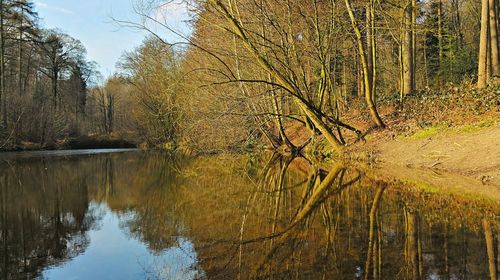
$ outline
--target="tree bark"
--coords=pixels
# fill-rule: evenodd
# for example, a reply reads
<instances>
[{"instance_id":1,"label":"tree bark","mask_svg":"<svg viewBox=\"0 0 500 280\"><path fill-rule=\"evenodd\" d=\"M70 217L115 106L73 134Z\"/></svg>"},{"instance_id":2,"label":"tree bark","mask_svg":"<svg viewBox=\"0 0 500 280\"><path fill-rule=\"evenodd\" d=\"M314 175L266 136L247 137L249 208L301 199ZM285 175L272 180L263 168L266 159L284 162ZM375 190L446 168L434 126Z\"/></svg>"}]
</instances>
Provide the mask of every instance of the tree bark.
<instances>
[{"instance_id":1,"label":"tree bark","mask_svg":"<svg viewBox=\"0 0 500 280\"><path fill-rule=\"evenodd\" d=\"M18 54L19 55L18 60L18 86L19 96L23 95L23 91L22 84L23 86L22 71L22 67L23 47L23 22L24 12L24 8L21 4L21 14L19 31Z\"/></svg>"},{"instance_id":2,"label":"tree bark","mask_svg":"<svg viewBox=\"0 0 500 280\"><path fill-rule=\"evenodd\" d=\"M499 62L498 35L497 24L498 18L496 8L496 0L489 0L489 30L490 40L491 62L491 72L492 76L500 76L500 66Z\"/></svg>"},{"instance_id":3,"label":"tree bark","mask_svg":"<svg viewBox=\"0 0 500 280\"><path fill-rule=\"evenodd\" d=\"M496 268L495 259L494 240L490 222L485 219L483 221L483 225L484 231L487 250L489 269L490 280L497 280Z\"/></svg>"},{"instance_id":4,"label":"tree bark","mask_svg":"<svg viewBox=\"0 0 500 280\"><path fill-rule=\"evenodd\" d=\"M282 118L282 111L279 106L278 99L277 94L276 96L275 90L271 90L273 102L273 110L275 115L276 124L281 141L286 145L291 152L294 152L296 149L295 145L290 141L286 134L283 123Z\"/></svg>"},{"instance_id":5,"label":"tree bark","mask_svg":"<svg viewBox=\"0 0 500 280\"><path fill-rule=\"evenodd\" d=\"M373 50L373 43L372 38L373 34L372 33L373 29L372 31L371 4L367 2L366 7L366 29L366 49L367 65L369 72L369 79L370 77L372 84L373 82Z\"/></svg>"},{"instance_id":6,"label":"tree bark","mask_svg":"<svg viewBox=\"0 0 500 280\"><path fill-rule=\"evenodd\" d=\"M480 41L479 46L478 69L478 77L477 88L481 89L487 87L488 77L487 73L488 49L488 34L489 24L488 20L489 14L489 0L482 0L481 18L481 22Z\"/></svg>"},{"instance_id":7,"label":"tree bark","mask_svg":"<svg viewBox=\"0 0 500 280\"><path fill-rule=\"evenodd\" d=\"M373 201L369 216L369 240L367 258L365 263L365 267L364 271L365 271L364 279L367 280L369 279L369 271L372 264L372 260L376 260L375 240L376 222L376 217L378 209L385 187L378 187L378 188ZM374 271L376 271L375 264L376 266L376 261L373 261Z\"/></svg>"},{"instance_id":8,"label":"tree bark","mask_svg":"<svg viewBox=\"0 0 500 280\"><path fill-rule=\"evenodd\" d=\"M58 89L58 75L59 75L57 70L53 70L52 85L53 103L53 105L54 113L57 109Z\"/></svg>"},{"instance_id":9,"label":"tree bark","mask_svg":"<svg viewBox=\"0 0 500 280\"><path fill-rule=\"evenodd\" d=\"M4 20L4 1L0 0L0 105L2 113L3 123L3 128L6 129L7 127L7 119L6 104L5 81L5 53Z\"/></svg>"},{"instance_id":10,"label":"tree bark","mask_svg":"<svg viewBox=\"0 0 500 280\"><path fill-rule=\"evenodd\" d=\"M357 97L362 97L365 91L364 90L364 84L363 73L361 65L361 62L358 60L356 64L357 72L357 92L356 90Z\"/></svg>"},{"instance_id":11,"label":"tree bark","mask_svg":"<svg viewBox=\"0 0 500 280\"><path fill-rule=\"evenodd\" d=\"M458 37L459 43L459 47L461 48L463 47L464 39L462 29L462 22L460 13L459 2L461 0L453 0L452 3L455 14L455 26L456 36Z\"/></svg>"},{"instance_id":12,"label":"tree bark","mask_svg":"<svg viewBox=\"0 0 500 280\"><path fill-rule=\"evenodd\" d=\"M412 68L412 88L415 92L416 88L416 64L417 44L416 32L417 22L417 4L416 0L412 0L412 19L411 24L412 44L412 64L411 62Z\"/></svg>"},{"instance_id":13,"label":"tree bark","mask_svg":"<svg viewBox=\"0 0 500 280\"><path fill-rule=\"evenodd\" d=\"M420 264L419 259L420 258L419 253L419 241L418 237L419 229L419 218L417 213L407 213L407 234L408 254L407 256L411 267L412 279L422 279Z\"/></svg>"},{"instance_id":14,"label":"tree bark","mask_svg":"<svg viewBox=\"0 0 500 280\"><path fill-rule=\"evenodd\" d=\"M365 91L365 99L370 111L371 117L375 124L379 127L386 127L379 115L376 107L373 101L372 83L372 79L368 65L367 58L361 33L350 3L349 0L345 0L345 2L351 22L353 28L356 35L356 39L361 60L361 64L363 72L363 76Z\"/></svg>"},{"instance_id":15,"label":"tree bark","mask_svg":"<svg viewBox=\"0 0 500 280\"><path fill-rule=\"evenodd\" d=\"M439 62L439 69L440 71L442 66L444 53L443 50L443 28L442 9L442 1L440 0L438 0L437 10L438 22L438 42Z\"/></svg>"},{"instance_id":16,"label":"tree bark","mask_svg":"<svg viewBox=\"0 0 500 280\"><path fill-rule=\"evenodd\" d=\"M264 69L285 89L290 93L298 107L300 108L316 127L325 137L330 144L337 150L342 150L343 146L341 142L336 137L331 130L312 107L308 100L304 99L295 89L296 87L280 72L274 67L274 65L263 56L248 36L246 32L243 28L238 18L233 15L222 3L216 0L209 0L221 12L233 29L235 35L240 39L247 50L252 54L262 67Z\"/></svg>"},{"instance_id":17,"label":"tree bark","mask_svg":"<svg viewBox=\"0 0 500 280\"><path fill-rule=\"evenodd\" d=\"M412 0L409 0L405 8L403 17L404 23L402 50L403 59L402 63L403 69L403 95L405 96L412 93L414 89L413 88L413 49L412 18Z\"/></svg>"},{"instance_id":18,"label":"tree bark","mask_svg":"<svg viewBox=\"0 0 500 280\"><path fill-rule=\"evenodd\" d=\"M377 46L375 36L376 29L375 28L375 0L370 0L370 2L367 6L367 28L367 52L369 55L368 60L370 64L371 77L372 89L372 101L376 107L376 96L377 65Z\"/></svg>"}]
</instances>

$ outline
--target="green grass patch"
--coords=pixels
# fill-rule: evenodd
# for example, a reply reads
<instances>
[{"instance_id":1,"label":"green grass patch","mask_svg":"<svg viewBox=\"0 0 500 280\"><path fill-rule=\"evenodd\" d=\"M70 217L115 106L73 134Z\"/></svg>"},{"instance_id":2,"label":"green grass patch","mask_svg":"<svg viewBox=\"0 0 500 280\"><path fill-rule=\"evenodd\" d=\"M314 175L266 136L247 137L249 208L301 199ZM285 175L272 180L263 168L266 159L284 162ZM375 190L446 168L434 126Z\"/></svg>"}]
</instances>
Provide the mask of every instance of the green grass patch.
<instances>
[{"instance_id":1,"label":"green grass patch","mask_svg":"<svg viewBox=\"0 0 500 280\"><path fill-rule=\"evenodd\" d=\"M481 129L493 126L498 123L498 120L489 118L485 119L484 119L476 123L471 124L458 127L457 130L459 132L475 132L481 130Z\"/></svg>"},{"instance_id":2,"label":"green grass patch","mask_svg":"<svg viewBox=\"0 0 500 280\"><path fill-rule=\"evenodd\" d=\"M409 185L414 188L418 189L427 193L436 194L443 193L443 189L433 185L426 183L414 180L408 179L401 179L401 183L402 182Z\"/></svg>"},{"instance_id":3,"label":"green grass patch","mask_svg":"<svg viewBox=\"0 0 500 280\"><path fill-rule=\"evenodd\" d=\"M466 125L458 126L451 126L445 123L435 125L423 128L410 135L402 135L401 138L415 140L426 139L439 134L467 133L476 132L488 127L491 127L499 123L499 119L486 118L481 121Z\"/></svg>"},{"instance_id":4,"label":"green grass patch","mask_svg":"<svg viewBox=\"0 0 500 280\"><path fill-rule=\"evenodd\" d=\"M449 130L449 126L445 124L439 124L439 125L427 127L420 130L407 138L414 139L425 139L446 131Z\"/></svg>"}]
</instances>

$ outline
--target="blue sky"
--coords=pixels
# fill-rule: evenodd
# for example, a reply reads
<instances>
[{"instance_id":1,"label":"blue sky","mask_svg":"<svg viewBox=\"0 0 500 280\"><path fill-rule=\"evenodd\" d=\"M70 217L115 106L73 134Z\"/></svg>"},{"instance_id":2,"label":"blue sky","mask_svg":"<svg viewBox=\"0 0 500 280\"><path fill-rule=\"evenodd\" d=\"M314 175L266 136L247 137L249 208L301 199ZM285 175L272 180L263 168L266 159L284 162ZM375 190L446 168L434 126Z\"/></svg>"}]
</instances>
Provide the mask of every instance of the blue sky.
<instances>
[{"instance_id":1,"label":"blue sky","mask_svg":"<svg viewBox=\"0 0 500 280\"><path fill-rule=\"evenodd\" d=\"M100 64L100 70L105 78L115 72L115 65L124 51L133 49L139 45L147 33L118 26L111 18L136 22L140 22L140 18L134 11L134 4L136 0L35 0L36 9L42 19L41 26L47 28L57 28L82 42L88 51L88 58ZM168 24L186 32L187 28L183 22L188 19L185 6L174 2L164 6L156 13L156 19L165 20ZM176 39L165 32L160 31L170 42Z\"/></svg>"}]
</instances>

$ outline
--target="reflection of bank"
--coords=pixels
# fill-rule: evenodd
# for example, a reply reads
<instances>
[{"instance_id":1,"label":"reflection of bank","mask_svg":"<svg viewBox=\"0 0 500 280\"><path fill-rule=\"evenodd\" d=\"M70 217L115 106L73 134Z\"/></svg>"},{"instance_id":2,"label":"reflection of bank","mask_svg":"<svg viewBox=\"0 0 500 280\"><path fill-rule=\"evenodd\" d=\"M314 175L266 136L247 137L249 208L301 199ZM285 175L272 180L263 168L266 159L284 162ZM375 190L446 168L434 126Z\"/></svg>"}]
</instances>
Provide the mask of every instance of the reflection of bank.
<instances>
[{"instance_id":1,"label":"reflection of bank","mask_svg":"<svg viewBox=\"0 0 500 280\"><path fill-rule=\"evenodd\" d=\"M161 255L167 249L177 248L180 240L172 236L180 236L178 228L169 226L170 231L159 229L155 230L145 224L160 228L162 224L155 221L147 222L147 218L156 216L141 214L138 206L146 205L150 208L154 203L154 192L172 178L174 172L168 169L167 158L162 155L149 155L134 152L126 154L72 155L65 157L40 157L13 159L8 163L0 163L0 214L1 219L0 238L0 279L31 279L39 277L49 266L54 272L76 268L71 264L82 259L82 254L86 255L92 247L90 235L96 232L101 232L109 221L104 219L111 212L119 213L121 229L117 226L116 236L126 235L128 239L135 240L142 246L124 246L147 252L147 256ZM111 260L118 259L115 252L105 252L107 257L94 260L94 264L104 266ZM141 266L132 253L134 264L129 264L130 268L144 273L146 268ZM101 235L102 240L114 242L113 235ZM155 209L149 209L150 213L167 216L168 213L160 213ZM159 201L155 205L165 205L167 198L163 195L163 202ZM109 266L108 273L113 269L119 269L125 264L115 267ZM87 271L93 267L87 263L84 267ZM100 207L108 204L112 209ZM71 275L79 276L74 269ZM162 237L155 233L161 233Z\"/></svg>"},{"instance_id":2,"label":"reflection of bank","mask_svg":"<svg viewBox=\"0 0 500 280\"><path fill-rule=\"evenodd\" d=\"M478 220L492 211L498 213L498 207L487 203L483 205L476 201L457 200L452 196L418 190L394 180L372 180L353 168L336 166L329 172L314 167L304 168L304 163L299 166L285 158L274 158L272 163L261 162L260 174L244 182L229 184L231 192L220 189L221 184L207 182L201 176L195 179L198 186L193 189L190 200L201 201L204 210L186 221L196 245L200 261L209 278L237 277L246 278L314 279L318 278L345 279L359 278L370 279L425 279L430 277L448 279L468 277L481 279L488 276L486 248ZM215 227L211 224L217 215L222 222L223 227ZM225 177L221 175L218 179L225 181Z\"/></svg>"},{"instance_id":3,"label":"reflection of bank","mask_svg":"<svg viewBox=\"0 0 500 280\"><path fill-rule=\"evenodd\" d=\"M95 223L99 218L89 207L89 202L87 183L84 179L84 173L77 169L78 162L70 160L65 161L63 166L50 160L43 160L33 164L26 162L19 164L0 164L0 170L1 226L1 274L4 279L35 278L39 276L44 267L51 265L57 265L83 253L88 245L88 238L86 233Z\"/></svg>"},{"instance_id":4,"label":"reflection of bank","mask_svg":"<svg viewBox=\"0 0 500 280\"><path fill-rule=\"evenodd\" d=\"M491 280L495 280L498 279L498 275L500 268L500 251L496 253L499 254L499 258L495 259L494 238L491 226L491 222L489 220L485 219L483 221L484 232L486 244L488 260L489 275ZM500 246L499 244L499 248L500 250Z\"/></svg>"},{"instance_id":5,"label":"reflection of bank","mask_svg":"<svg viewBox=\"0 0 500 280\"><path fill-rule=\"evenodd\" d=\"M99 227L91 229L88 233L89 245L83 254L74 259L56 267L50 267L43 271L42 279L70 279L76 276L81 279L198 279L203 276L203 272L197 267L197 258L193 242L181 236L171 236L172 241L168 243L176 245L157 251L153 251L141 240L131 234L127 224L136 217L135 211L117 213L113 212L106 204L93 203L91 207L98 208L97 212L102 213L102 217Z\"/></svg>"},{"instance_id":6,"label":"reflection of bank","mask_svg":"<svg viewBox=\"0 0 500 280\"><path fill-rule=\"evenodd\" d=\"M54 264L59 266L50 270L85 275L74 267L96 252L96 247L101 247L100 256L95 258L101 267L109 265L108 273L118 273L141 268L141 274L163 279L165 275L183 275L188 278L194 275L211 279L227 278L330 279L418 279L491 278L491 271L498 263L495 246L498 221L488 218L490 231L481 221L485 217L499 216L499 206L420 190L393 180L368 178L365 172L339 163L327 171L303 159L252 155L229 155L203 156L192 159L177 160L153 153L129 153L123 154L63 158L16 163L0 170L1 233L2 277L34 275ZM146 257L129 261L134 248ZM108 259L120 260L121 255L128 257L125 267ZM22 270L25 257L28 270ZM41 256L38 263L34 261L37 254ZM116 240L118 248L110 248Z\"/></svg>"},{"instance_id":7,"label":"reflection of bank","mask_svg":"<svg viewBox=\"0 0 500 280\"><path fill-rule=\"evenodd\" d=\"M328 209L324 208L323 203L330 197L340 194L344 189L357 182L360 178L359 174L350 178L346 178L346 169L340 164L336 164L329 172L316 168L307 176L306 187L303 193L297 208L293 212L295 213L281 232L277 232L275 225L271 235L264 237L259 237L252 240L241 240L241 245L257 242L261 242L267 239L271 240L271 248L264 258L262 262L253 273L256 275L265 274L277 252L281 248L291 240L295 240L306 231L308 230L309 222L308 220L317 208L322 208L324 217L329 217ZM279 181L280 183L280 188L279 197L282 193L283 187L281 183L285 181L286 172L291 160L283 166ZM277 212L280 206L279 204L280 200L277 200L278 203L274 206L276 210L275 219L276 222L278 218ZM332 234L331 229L331 224L327 229L329 238ZM331 245L329 240L327 247ZM241 261L239 264L241 272Z\"/></svg>"}]
</instances>

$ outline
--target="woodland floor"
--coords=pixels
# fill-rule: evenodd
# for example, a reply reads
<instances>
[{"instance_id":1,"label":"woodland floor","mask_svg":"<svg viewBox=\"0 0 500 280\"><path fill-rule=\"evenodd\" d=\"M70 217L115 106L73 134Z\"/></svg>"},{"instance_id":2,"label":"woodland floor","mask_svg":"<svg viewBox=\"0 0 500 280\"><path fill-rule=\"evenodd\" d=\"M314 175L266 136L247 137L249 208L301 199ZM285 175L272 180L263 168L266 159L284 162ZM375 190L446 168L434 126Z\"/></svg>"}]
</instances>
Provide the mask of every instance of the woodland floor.
<instances>
[{"instance_id":1,"label":"woodland floor","mask_svg":"<svg viewBox=\"0 0 500 280\"><path fill-rule=\"evenodd\" d=\"M395 136L389 131L378 131L369 137L366 142L355 145L354 150L360 150L369 151L375 163L367 170L375 177L409 183L413 186L427 191L452 194L458 197L466 197L476 199L484 199L496 203L500 202L500 119L496 119L493 124L489 120L487 127L482 123L469 125L440 128L423 129L410 136L402 135Z\"/></svg>"},{"instance_id":2,"label":"woodland floor","mask_svg":"<svg viewBox=\"0 0 500 280\"><path fill-rule=\"evenodd\" d=\"M409 169L428 171L435 175L443 173L453 174L479 181L484 185L495 185L500 192L500 106L499 93L495 92L488 103L478 103L477 99L471 100L466 104L462 103L458 107L453 103L434 105L421 104L422 108L415 104L410 104L411 110L399 110L389 107L382 107L388 128L369 132L364 143L360 142L354 145L356 149L367 150L371 152L375 161L379 165L397 166ZM478 106L483 110L477 111Z\"/></svg>"},{"instance_id":3,"label":"woodland floor","mask_svg":"<svg viewBox=\"0 0 500 280\"><path fill-rule=\"evenodd\" d=\"M368 141L367 145L374 151L376 161L380 163L385 163L402 166L410 168L423 168L436 171L442 171L459 174L479 180L485 184L491 184L500 186L500 124L497 123L489 127L474 128L473 131L464 131L460 129L445 129L441 131L433 132L432 135L424 136L428 132L421 133L419 137L396 137L393 139L380 139L373 141Z\"/></svg>"},{"instance_id":4,"label":"woodland floor","mask_svg":"<svg viewBox=\"0 0 500 280\"><path fill-rule=\"evenodd\" d=\"M475 194L482 193L491 199L500 200L500 88L488 93L488 98L474 96L470 93L463 94L455 101L449 101L456 93L452 92L444 97L441 94L424 102L407 103L405 110L382 104L379 111L387 125L386 129L371 129L369 117L363 108L350 113L342 120L366 132L365 141L357 141L354 136L345 133L348 143L347 154L356 158L358 154L362 160L368 158L373 162L372 171L382 177L395 178L420 183L458 193L465 192ZM298 123L288 125L287 130L293 143L299 144L308 139L309 132Z\"/></svg>"}]
</instances>

